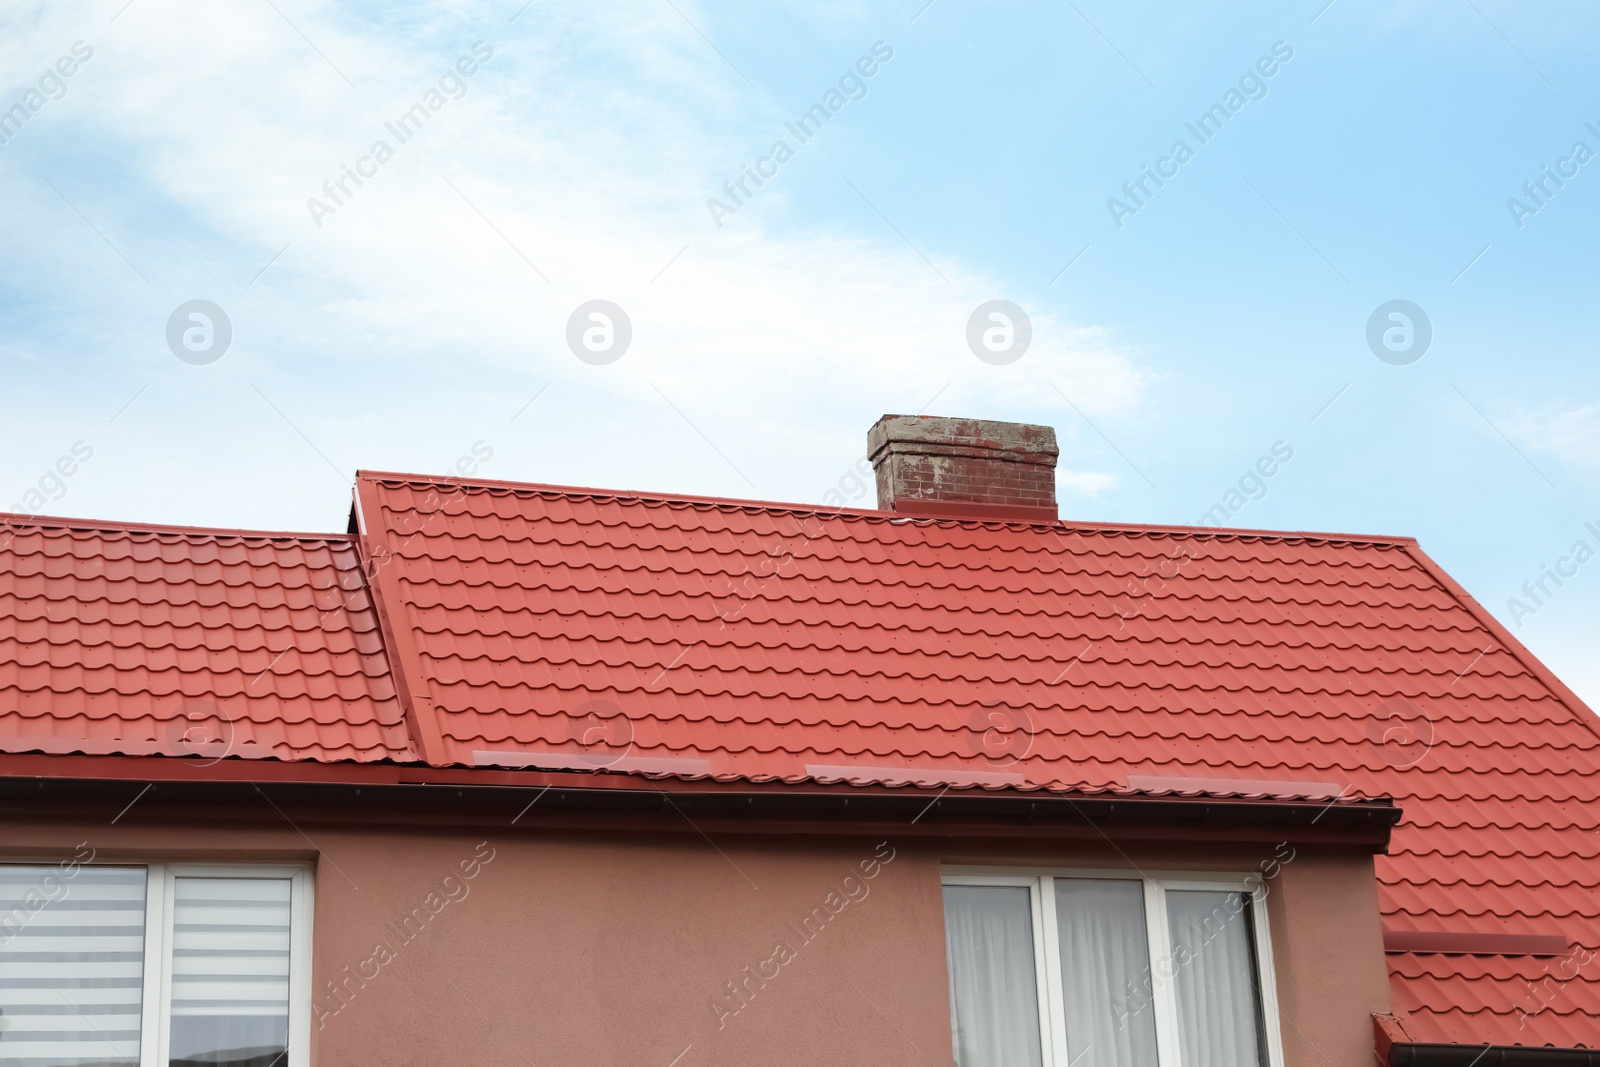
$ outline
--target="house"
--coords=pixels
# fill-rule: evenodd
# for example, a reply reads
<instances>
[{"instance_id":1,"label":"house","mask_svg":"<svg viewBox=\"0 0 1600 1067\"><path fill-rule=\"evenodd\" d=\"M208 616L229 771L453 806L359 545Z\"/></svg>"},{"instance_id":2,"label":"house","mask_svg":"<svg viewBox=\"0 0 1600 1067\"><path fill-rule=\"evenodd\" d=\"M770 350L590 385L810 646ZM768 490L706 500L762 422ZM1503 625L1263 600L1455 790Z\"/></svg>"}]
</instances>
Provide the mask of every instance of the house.
<instances>
[{"instance_id":1,"label":"house","mask_svg":"<svg viewBox=\"0 0 1600 1067\"><path fill-rule=\"evenodd\" d=\"M18 516L0 518L0 1065L649 1065L857 1063L1045 1066L1600 1065L1600 728L1593 714L1409 538L1096 524L1056 516L1053 432L1020 424L885 416L868 435L880 508L859 510L361 472L346 535L211 530Z\"/></svg>"}]
</instances>

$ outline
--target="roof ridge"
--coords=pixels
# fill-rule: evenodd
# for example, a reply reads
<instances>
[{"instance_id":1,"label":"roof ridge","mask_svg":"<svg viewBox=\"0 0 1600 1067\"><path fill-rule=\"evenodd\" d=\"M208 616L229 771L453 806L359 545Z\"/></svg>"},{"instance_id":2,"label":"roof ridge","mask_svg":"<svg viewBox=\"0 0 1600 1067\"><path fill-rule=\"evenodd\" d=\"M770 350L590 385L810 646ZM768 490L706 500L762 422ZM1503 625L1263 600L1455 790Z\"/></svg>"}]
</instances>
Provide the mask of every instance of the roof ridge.
<instances>
[{"instance_id":1,"label":"roof ridge","mask_svg":"<svg viewBox=\"0 0 1600 1067\"><path fill-rule=\"evenodd\" d=\"M839 507L808 503L722 497L627 489L613 489L531 482L375 471L357 470L355 479L416 485L449 486L465 489L503 490L525 495L554 495L640 501L645 503L701 505L745 511L802 513L891 523L942 526L1045 527L1060 533L1143 534L1178 537L1261 539L1406 546L1416 545L1416 538L1397 535L1355 534L1323 531L1290 531L1244 528L1216 528L1204 526L1097 522L1067 519L1048 521L1000 520L953 516L914 516L865 508Z\"/></svg>"},{"instance_id":2,"label":"roof ridge","mask_svg":"<svg viewBox=\"0 0 1600 1067\"><path fill-rule=\"evenodd\" d=\"M140 534L212 537L234 537L250 540L284 540L337 542L354 545L356 538L348 533L278 531L196 526L79 518L0 512L0 526L24 527L29 526L58 529Z\"/></svg>"}]
</instances>

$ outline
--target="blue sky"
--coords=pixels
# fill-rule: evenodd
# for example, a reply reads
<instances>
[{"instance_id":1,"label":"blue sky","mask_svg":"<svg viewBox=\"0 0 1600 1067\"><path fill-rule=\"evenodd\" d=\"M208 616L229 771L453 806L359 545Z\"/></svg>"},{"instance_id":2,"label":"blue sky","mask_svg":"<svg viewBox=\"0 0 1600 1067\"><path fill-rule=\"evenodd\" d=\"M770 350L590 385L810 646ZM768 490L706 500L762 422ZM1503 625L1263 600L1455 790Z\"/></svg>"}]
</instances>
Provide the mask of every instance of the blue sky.
<instances>
[{"instance_id":1,"label":"blue sky","mask_svg":"<svg viewBox=\"0 0 1600 1067\"><path fill-rule=\"evenodd\" d=\"M0 389L0 507L114 519L279 529L342 530L355 468L445 472L476 449L483 477L820 502L860 461L867 427L886 411L1045 421L1060 433L1062 515L1083 520L1190 524L1280 442L1294 453L1229 520L1244 527L1410 534L1593 704L1600 700L1600 559L1532 603L1521 588L1600 531L1600 367L1595 358L1600 159L1576 161L1574 142L1600 153L1600 11L1477 0L1220 5L824 3L327 3L310 0L10 4L0 18L0 106L39 104L0 148ZM989 299L1014 301L1032 321L1032 346L1005 366L978 360L966 344L967 317ZM565 339L573 309L596 298L624 308L634 333L626 353L603 366L575 358ZM221 306L234 331L227 352L207 366L179 361L167 344L168 317L195 298ZM1368 348L1367 320L1392 299L1420 306L1433 332L1423 358L1395 366ZM706 203L782 138L794 154L717 226ZM804 144L785 129L877 48L891 52ZM1107 204L1181 140L1193 157L1120 220ZM330 212L307 207L348 164L371 175ZM1242 85L1239 108L1205 144L1185 127ZM441 104L404 144L386 128L432 90ZM1521 188L1545 167L1570 173L1534 206ZM1539 610L1513 620L1512 596Z\"/></svg>"}]
</instances>

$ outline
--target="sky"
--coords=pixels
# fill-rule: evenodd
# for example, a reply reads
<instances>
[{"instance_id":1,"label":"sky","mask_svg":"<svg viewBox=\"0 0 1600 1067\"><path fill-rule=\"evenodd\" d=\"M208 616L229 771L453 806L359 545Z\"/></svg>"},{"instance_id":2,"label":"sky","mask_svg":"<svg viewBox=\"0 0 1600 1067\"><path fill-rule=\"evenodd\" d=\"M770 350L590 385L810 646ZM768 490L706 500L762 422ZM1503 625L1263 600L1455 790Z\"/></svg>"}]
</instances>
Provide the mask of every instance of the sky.
<instances>
[{"instance_id":1,"label":"sky","mask_svg":"<svg viewBox=\"0 0 1600 1067\"><path fill-rule=\"evenodd\" d=\"M1060 437L1059 499L1066 519L1184 525L1224 513L1230 526L1411 536L1593 706L1600 699L1600 372L1594 353L1600 286L1600 9L1488 0L1202 4L895 2L324 2L320 0L14 0L0 19L0 451L0 509L57 515L255 529L343 531L354 471L364 469L872 507L859 476L867 428L883 413L923 413L1049 423Z\"/></svg>"}]
</instances>

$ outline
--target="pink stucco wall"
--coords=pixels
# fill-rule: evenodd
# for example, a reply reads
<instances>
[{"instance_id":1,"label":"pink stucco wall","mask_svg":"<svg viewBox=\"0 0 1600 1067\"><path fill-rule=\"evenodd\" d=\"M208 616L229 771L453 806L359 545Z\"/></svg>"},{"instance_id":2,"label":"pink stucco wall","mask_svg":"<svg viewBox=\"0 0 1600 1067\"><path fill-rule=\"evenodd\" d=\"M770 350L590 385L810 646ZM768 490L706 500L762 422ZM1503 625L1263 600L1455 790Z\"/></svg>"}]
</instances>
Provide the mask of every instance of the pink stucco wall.
<instances>
[{"instance_id":1,"label":"pink stucco wall","mask_svg":"<svg viewBox=\"0 0 1600 1067\"><path fill-rule=\"evenodd\" d=\"M9 820L0 827L0 859L68 855L79 841L93 841L99 859L189 860L316 860L314 1062L320 1067L471 1064L476 1067L570 1064L660 1067L859 1064L945 1067L951 1060L940 879L940 863L1163 868L1249 872L1274 858L1272 846L1105 848L1065 843L952 841L932 838L705 837L695 832L577 832L503 827L375 830L328 825L258 828ZM1388 994L1371 857L1357 850L1300 846L1274 879L1270 905L1288 1067L1371 1064L1371 1012L1386 1010ZM747 990L743 1003L730 995L730 982Z\"/></svg>"}]
</instances>

